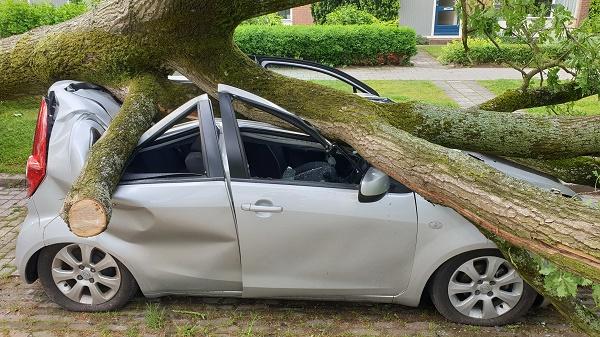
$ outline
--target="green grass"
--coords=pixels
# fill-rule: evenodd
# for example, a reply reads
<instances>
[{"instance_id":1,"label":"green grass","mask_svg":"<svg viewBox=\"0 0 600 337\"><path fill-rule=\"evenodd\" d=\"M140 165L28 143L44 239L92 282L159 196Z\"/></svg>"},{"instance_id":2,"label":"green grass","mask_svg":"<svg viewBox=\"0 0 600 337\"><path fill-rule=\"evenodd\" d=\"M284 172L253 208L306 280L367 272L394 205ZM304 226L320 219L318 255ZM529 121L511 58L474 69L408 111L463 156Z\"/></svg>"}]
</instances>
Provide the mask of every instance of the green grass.
<instances>
[{"instance_id":1,"label":"green grass","mask_svg":"<svg viewBox=\"0 0 600 337\"><path fill-rule=\"evenodd\" d=\"M152 330L159 330L165 327L166 316L165 309L160 307L160 305L156 303L148 303L146 306L145 321L148 328Z\"/></svg>"},{"instance_id":2,"label":"green grass","mask_svg":"<svg viewBox=\"0 0 600 337\"><path fill-rule=\"evenodd\" d=\"M416 47L418 48L418 49L426 52L436 59L442 54L442 51L445 46L446 45L420 45Z\"/></svg>"},{"instance_id":3,"label":"green grass","mask_svg":"<svg viewBox=\"0 0 600 337\"><path fill-rule=\"evenodd\" d=\"M11 101L0 101L0 172L5 173L24 173L27 159L31 152L32 144L40 98L38 97L27 97Z\"/></svg>"},{"instance_id":4,"label":"green grass","mask_svg":"<svg viewBox=\"0 0 600 337\"><path fill-rule=\"evenodd\" d=\"M590 96L574 103L573 110L570 114L575 115L591 115L600 114L600 102L597 96ZM523 83L519 80L482 80L477 82L492 92L497 95L501 94L507 90L517 88ZM535 108L527 109L527 111L537 114L551 114L546 107L539 107ZM563 105L559 105L559 107L565 107L564 103Z\"/></svg>"},{"instance_id":5,"label":"green grass","mask_svg":"<svg viewBox=\"0 0 600 337\"><path fill-rule=\"evenodd\" d=\"M418 100L434 104L448 106L458 106L452 99L447 96L443 90L439 88L431 81L418 81L396 80L368 80L370 81L363 81L377 91L382 97L387 97L397 102L414 100ZM351 87L337 80L314 80L313 82L347 92L353 92Z\"/></svg>"}]
</instances>

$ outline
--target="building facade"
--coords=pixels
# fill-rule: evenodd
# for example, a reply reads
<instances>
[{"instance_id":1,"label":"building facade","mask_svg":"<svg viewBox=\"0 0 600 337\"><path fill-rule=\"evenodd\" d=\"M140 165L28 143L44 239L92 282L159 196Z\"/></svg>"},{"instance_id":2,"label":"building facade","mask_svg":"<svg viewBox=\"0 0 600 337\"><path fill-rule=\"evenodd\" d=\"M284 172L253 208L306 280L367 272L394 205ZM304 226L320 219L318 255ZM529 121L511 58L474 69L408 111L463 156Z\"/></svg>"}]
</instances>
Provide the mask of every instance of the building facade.
<instances>
[{"instance_id":1,"label":"building facade","mask_svg":"<svg viewBox=\"0 0 600 337\"><path fill-rule=\"evenodd\" d=\"M278 14L282 16L284 24L291 25L310 25L314 24L314 21L311 10L311 5L305 5L298 7L292 8L287 10L278 12Z\"/></svg>"},{"instance_id":2,"label":"building facade","mask_svg":"<svg viewBox=\"0 0 600 337\"><path fill-rule=\"evenodd\" d=\"M400 0L400 4L399 21L401 25L412 27L418 34L431 39L440 38L444 39L460 37L460 19L455 7L457 0ZM589 11L591 0L538 0L541 2L546 2L550 5L561 4L571 11L576 19L575 24L578 25L586 18Z\"/></svg>"}]
</instances>

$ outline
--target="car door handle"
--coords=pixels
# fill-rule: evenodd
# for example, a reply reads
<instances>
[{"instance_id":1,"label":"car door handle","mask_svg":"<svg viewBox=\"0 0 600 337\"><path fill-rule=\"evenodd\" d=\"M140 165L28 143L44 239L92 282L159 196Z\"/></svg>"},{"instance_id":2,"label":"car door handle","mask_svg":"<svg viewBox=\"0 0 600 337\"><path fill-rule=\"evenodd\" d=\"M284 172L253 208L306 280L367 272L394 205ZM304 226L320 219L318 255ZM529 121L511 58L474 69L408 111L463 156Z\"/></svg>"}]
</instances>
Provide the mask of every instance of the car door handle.
<instances>
[{"instance_id":1,"label":"car door handle","mask_svg":"<svg viewBox=\"0 0 600 337\"><path fill-rule=\"evenodd\" d=\"M247 203L241 205L242 210L247 211L255 212L257 213L261 212L268 213L282 213L283 211L283 207L279 206L271 206L259 205Z\"/></svg>"}]
</instances>

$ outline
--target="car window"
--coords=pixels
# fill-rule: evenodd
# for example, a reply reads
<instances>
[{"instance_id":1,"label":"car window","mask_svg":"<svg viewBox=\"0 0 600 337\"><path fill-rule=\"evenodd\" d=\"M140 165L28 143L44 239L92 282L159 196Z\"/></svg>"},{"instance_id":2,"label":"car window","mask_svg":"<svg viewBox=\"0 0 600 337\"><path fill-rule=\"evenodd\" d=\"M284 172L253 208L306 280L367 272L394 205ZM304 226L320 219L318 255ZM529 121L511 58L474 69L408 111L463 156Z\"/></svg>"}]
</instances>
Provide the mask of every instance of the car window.
<instances>
[{"instance_id":1,"label":"car window","mask_svg":"<svg viewBox=\"0 0 600 337\"><path fill-rule=\"evenodd\" d=\"M178 121L170 128L159 134L157 138L137 150L126 169L123 178L124 181L146 180L154 178L169 179L175 179L183 177L202 177L206 176L206 166L202 154L202 147L199 127L199 123L197 119L197 114L195 110L183 119Z\"/></svg>"},{"instance_id":2,"label":"car window","mask_svg":"<svg viewBox=\"0 0 600 337\"><path fill-rule=\"evenodd\" d=\"M330 75L310 69L278 64L268 64L266 68L285 76L298 79L305 80L339 90L349 93L352 93L354 88L350 85Z\"/></svg>"},{"instance_id":3,"label":"car window","mask_svg":"<svg viewBox=\"0 0 600 337\"><path fill-rule=\"evenodd\" d=\"M296 184L309 183L318 183L356 185L360 182L360 177L356 174L354 165L340 152L335 150L328 153L324 147L307 135L297 132L277 131L247 126L240 129L240 133L247 161L251 179L292 183ZM294 128L289 124L290 129Z\"/></svg>"}]
</instances>

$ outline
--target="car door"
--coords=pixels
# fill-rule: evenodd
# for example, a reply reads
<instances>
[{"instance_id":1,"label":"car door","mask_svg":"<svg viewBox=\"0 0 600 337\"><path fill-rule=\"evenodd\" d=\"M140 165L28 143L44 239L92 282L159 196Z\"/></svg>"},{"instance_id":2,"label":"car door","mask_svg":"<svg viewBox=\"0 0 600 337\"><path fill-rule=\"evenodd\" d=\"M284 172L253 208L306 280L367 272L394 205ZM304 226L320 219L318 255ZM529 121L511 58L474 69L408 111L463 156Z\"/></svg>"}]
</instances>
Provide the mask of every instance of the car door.
<instances>
[{"instance_id":1,"label":"car door","mask_svg":"<svg viewBox=\"0 0 600 337\"><path fill-rule=\"evenodd\" d=\"M415 249L417 221L414 193L407 190L386 195L381 201L370 203L359 203L356 185L257 179L250 177L244 146L233 111L232 100L236 99L272 114L300 129L326 148L335 146L321 137L317 130L296 116L259 97L232 87L220 85L218 90L230 177L230 183L237 222L242 263L243 297L281 297L360 298L366 296L380 296L385 300L402 292L407 287Z\"/></svg>"},{"instance_id":2,"label":"car door","mask_svg":"<svg viewBox=\"0 0 600 337\"><path fill-rule=\"evenodd\" d=\"M264 56L253 56L255 62L262 67L279 73L286 76L300 79L311 80L321 84L332 86L338 89L344 90L347 88L356 93L369 96L380 96L378 92L365 83L342 71L314 62L296 59Z\"/></svg>"},{"instance_id":3,"label":"car door","mask_svg":"<svg viewBox=\"0 0 600 337\"><path fill-rule=\"evenodd\" d=\"M241 268L237 235L217 139L217 131L212 111L208 105L208 97L204 95L188 102L155 125L142 136L136 153L125 172L124 177L114 196L113 218L109 234L121 239L122 245L118 251L127 253L127 260L131 265L144 267L136 271L145 295L156 295L173 293L186 294L218 294L225 292L230 295L241 290ZM198 110L203 111L197 120L186 123L181 123L186 116L192 115ZM185 156L185 162L180 165L174 162L180 154ZM177 169L185 164L188 171Z\"/></svg>"}]
</instances>

